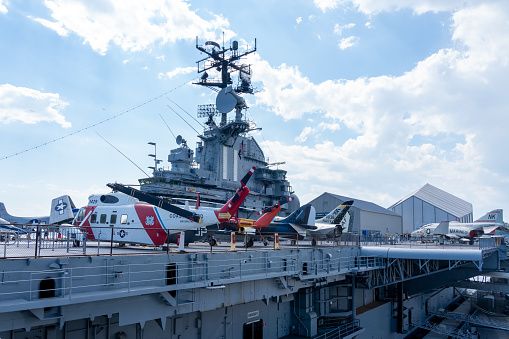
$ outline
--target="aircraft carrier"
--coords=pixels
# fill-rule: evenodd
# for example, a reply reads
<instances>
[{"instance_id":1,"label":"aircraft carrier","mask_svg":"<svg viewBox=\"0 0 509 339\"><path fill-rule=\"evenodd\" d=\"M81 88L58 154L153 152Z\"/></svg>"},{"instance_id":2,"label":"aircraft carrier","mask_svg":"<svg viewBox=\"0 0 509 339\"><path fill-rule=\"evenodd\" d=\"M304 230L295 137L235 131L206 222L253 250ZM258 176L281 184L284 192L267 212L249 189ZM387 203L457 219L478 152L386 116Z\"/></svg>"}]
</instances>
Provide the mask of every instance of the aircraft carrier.
<instances>
[{"instance_id":1,"label":"aircraft carrier","mask_svg":"<svg viewBox=\"0 0 509 339\"><path fill-rule=\"evenodd\" d=\"M92 241L83 238L79 248L71 233L52 226L37 226L33 233L20 234L8 229L0 230L0 338L84 339L201 338L243 339L258 338L478 338L476 331L490 337L507 337L508 323L502 316L495 321L479 310L495 310L497 315L508 315L509 311L495 302L509 293L506 244L501 237L482 238L473 245L426 243L414 240L346 234L314 245L309 241L279 241L274 234L268 246L257 242L251 247L225 241L213 247L206 243L193 243L186 247L161 247L119 246L113 242L114 226L106 226L110 239ZM141 190L163 196L181 199L194 199L196 191L209 203L226 201L238 186L237 180L253 165L259 167L248 186L254 195L244 204L249 210L259 210L293 193L284 171L270 166L257 142L246 134L255 127L242 115L247 105L237 93L252 93L249 66L235 64L241 57L255 51L256 47L240 52L237 42L227 49L213 42L196 47L208 56L199 63L200 80L198 84L219 90L216 105L199 107L199 115L207 118L207 126L194 153L181 136L177 138L178 148L172 150L168 158L172 166L170 170L161 169L155 151L153 177L140 179ZM239 71L241 81L233 87L229 70ZM497 290L498 300L491 294L472 294L472 290ZM220 70L221 79L209 79L207 70ZM228 122L226 114L234 109L235 119Z\"/></svg>"},{"instance_id":2,"label":"aircraft carrier","mask_svg":"<svg viewBox=\"0 0 509 339\"><path fill-rule=\"evenodd\" d=\"M139 247L118 247L109 242L86 241L82 247L72 247L72 242L58 237L56 231L50 230L48 237L31 238L1 235L0 256L0 338L301 338L475 338L473 328L509 329L509 322L485 318L468 301L464 294L477 282L467 280L478 275L502 277L507 266L507 249L501 238L483 238L474 246L453 244L445 245L405 241L398 243L392 238L367 239L354 235L345 235L333 242L322 242L313 247L308 241L274 243L269 248L257 243L251 248L224 243L214 247L203 244L191 244L184 253L174 249ZM484 289L496 287L501 291L508 291L508 284L488 284Z\"/></svg>"},{"instance_id":3,"label":"aircraft carrier","mask_svg":"<svg viewBox=\"0 0 509 339\"><path fill-rule=\"evenodd\" d=\"M256 51L256 39L253 47L241 48L237 41L233 41L231 46L227 48L209 40L203 46L199 46L197 38L196 48L207 56L198 62L198 73L202 75L196 85L207 87L217 92L216 104L198 105L198 118L206 118L204 133L198 135L199 141L194 152L180 134L176 138L177 148L171 150L168 156L169 169L159 166L162 160L157 159L156 145L152 143L155 149L154 156L153 177L139 179L141 190L158 196L170 197L174 199L195 200L199 192L202 203L224 204L234 193L238 185L238 180L254 165L257 169L250 183L251 194L245 201L243 207L239 212L239 217L250 217L253 213L261 210L294 193L290 184L286 177L287 171L278 168L285 163L268 163L263 151L255 139L247 134L257 129L254 123L246 118L248 106L240 94L253 94L254 90L251 81L251 67L247 64L240 64L242 58ZM281 208L280 216L286 216L301 205L294 194L295 200ZM235 118L229 121L228 114L234 110ZM238 74L238 81L233 81L234 74ZM212 74L218 74L217 78L212 78Z\"/></svg>"}]
</instances>

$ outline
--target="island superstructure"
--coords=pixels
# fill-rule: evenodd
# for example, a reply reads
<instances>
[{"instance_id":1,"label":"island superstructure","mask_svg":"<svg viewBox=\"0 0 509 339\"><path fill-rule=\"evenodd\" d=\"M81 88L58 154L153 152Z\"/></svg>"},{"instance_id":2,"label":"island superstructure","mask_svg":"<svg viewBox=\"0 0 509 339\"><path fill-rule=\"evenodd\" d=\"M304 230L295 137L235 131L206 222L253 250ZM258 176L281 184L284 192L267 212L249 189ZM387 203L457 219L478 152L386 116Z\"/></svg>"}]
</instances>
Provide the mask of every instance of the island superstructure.
<instances>
[{"instance_id":1,"label":"island superstructure","mask_svg":"<svg viewBox=\"0 0 509 339\"><path fill-rule=\"evenodd\" d=\"M241 217L249 217L253 213L273 204L280 199L293 195L296 199L282 209L281 215L287 215L300 206L300 202L293 193L292 188L286 176L288 171L278 168L283 162L269 164L261 147L249 132L257 130L256 125L246 117L248 106L240 94L253 94L254 90L251 81L251 65L239 63L242 58L256 51L256 39L253 48L247 47L241 50L237 41L232 41L230 48L221 47L217 42L208 41L201 47L196 39L196 48L207 56L197 62L200 79L195 85L204 86L217 92L216 104L198 105L198 118L207 118L203 133L198 136L199 140L194 152L189 146L186 140L179 134L176 138L177 148L171 150L167 161L172 165L168 169L158 166L161 162L154 153L154 163L152 177L139 179L141 190L152 194L179 199L196 199L199 192L202 203L224 203L233 195L243 174L253 166L257 168L250 184L251 194L245 201L243 207L239 212ZM228 113L233 111L235 115L233 120L228 120ZM232 78L233 73L238 73L238 79L234 82ZM214 79L208 73L220 75Z\"/></svg>"}]
</instances>

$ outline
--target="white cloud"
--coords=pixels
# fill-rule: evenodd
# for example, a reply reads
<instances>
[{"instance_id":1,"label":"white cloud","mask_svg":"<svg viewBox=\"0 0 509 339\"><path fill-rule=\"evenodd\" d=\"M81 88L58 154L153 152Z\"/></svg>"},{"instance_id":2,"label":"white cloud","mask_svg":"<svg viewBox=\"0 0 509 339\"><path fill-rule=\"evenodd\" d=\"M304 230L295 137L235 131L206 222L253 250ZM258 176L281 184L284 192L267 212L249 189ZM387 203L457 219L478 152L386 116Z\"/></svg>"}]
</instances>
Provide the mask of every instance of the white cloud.
<instances>
[{"instance_id":1,"label":"white cloud","mask_svg":"<svg viewBox=\"0 0 509 339\"><path fill-rule=\"evenodd\" d=\"M459 0L451 0L447 1L439 0L387 0L383 1L375 0L314 0L315 6L324 12L338 8L341 5L347 6L351 4L359 11L368 14L376 14L380 12L387 11L401 10L406 8L411 9L417 14L421 14L429 12L453 11L461 8L468 2L475 4L480 2L473 0L469 1Z\"/></svg>"},{"instance_id":2,"label":"white cloud","mask_svg":"<svg viewBox=\"0 0 509 339\"><path fill-rule=\"evenodd\" d=\"M346 38L342 38L339 43L338 46L341 50L345 50L346 49L354 46L359 42L359 38L354 36L350 36Z\"/></svg>"},{"instance_id":3,"label":"white cloud","mask_svg":"<svg viewBox=\"0 0 509 339\"><path fill-rule=\"evenodd\" d=\"M340 125L336 123L329 123L321 122L318 126L321 130L338 131L340 130Z\"/></svg>"},{"instance_id":4,"label":"white cloud","mask_svg":"<svg viewBox=\"0 0 509 339\"><path fill-rule=\"evenodd\" d=\"M196 67L191 67L181 68L179 67L165 74L163 73L159 74L159 78L168 77L166 78L171 79L176 76L181 75L192 73L192 72L196 71Z\"/></svg>"},{"instance_id":5,"label":"white cloud","mask_svg":"<svg viewBox=\"0 0 509 339\"><path fill-rule=\"evenodd\" d=\"M325 191L335 191L388 206L409 192L428 182L469 201L476 200L483 210L497 207L484 205L497 200L509 189L508 158L492 153L506 144L505 136L509 125L509 97L506 92L506 81L509 73L509 2L491 2L460 9L453 14L453 38L456 43L454 48L440 50L418 63L415 68L398 77L382 76L349 80L331 80L315 84L301 74L298 68L285 65L273 68L263 61L257 60L257 81L263 81L264 89L256 95L259 105L263 105L285 119L302 119L313 115L339 122L347 134L356 136L340 141L336 134L328 136L314 146L288 145L277 142L269 142L270 149L277 150L277 161L286 161L288 168L292 168L290 179L294 188L307 187L302 203ZM320 130L317 126L305 128L295 140L303 143ZM299 157L287 156L299 153Z\"/></svg>"},{"instance_id":6,"label":"white cloud","mask_svg":"<svg viewBox=\"0 0 509 339\"><path fill-rule=\"evenodd\" d=\"M314 0L314 2L315 6L325 12L330 9L334 9L338 7L338 5L343 1L341 0Z\"/></svg>"},{"instance_id":7,"label":"white cloud","mask_svg":"<svg viewBox=\"0 0 509 339\"><path fill-rule=\"evenodd\" d=\"M5 0L0 0L0 13L2 13L6 14L8 11L6 6L4 6L8 4L9 3Z\"/></svg>"},{"instance_id":8,"label":"white cloud","mask_svg":"<svg viewBox=\"0 0 509 339\"><path fill-rule=\"evenodd\" d=\"M224 31L226 40L234 35L232 31L227 29L229 25L228 20L215 14L211 20L203 19L190 9L190 4L184 0L164 1L148 1L126 0L96 1L92 2L72 0L47 0L43 3L50 9L53 21L38 18L34 19L62 36L72 32L83 38L85 43L90 45L92 49L101 54L105 54L112 43L119 46L126 51L138 51L143 50L156 43L165 43L185 39L194 39L198 35L204 39L213 40Z\"/></svg>"},{"instance_id":9,"label":"white cloud","mask_svg":"<svg viewBox=\"0 0 509 339\"><path fill-rule=\"evenodd\" d=\"M0 86L0 123L8 124L17 121L29 124L35 124L43 121L50 122L56 122L65 128L71 127L71 123L65 120L61 112L69 103L61 100L58 94L52 93L43 93L36 90L22 87L18 87L8 84L4 84Z\"/></svg>"},{"instance_id":10,"label":"white cloud","mask_svg":"<svg viewBox=\"0 0 509 339\"><path fill-rule=\"evenodd\" d=\"M302 21L302 17L298 17L296 20L297 24L300 24Z\"/></svg>"},{"instance_id":11,"label":"white cloud","mask_svg":"<svg viewBox=\"0 0 509 339\"><path fill-rule=\"evenodd\" d=\"M355 23L348 23L350 24L342 25L336 24L334 28L334 33L340 36L342 35L343 28L344 29L349 29L355 27Z\"/></svg>"},{"instance_id":12,"label":"white cloud","mask_svg":"<svg viewBox=\"0 0 509 339\"><path fill-rule=\"evenodd\" d=\"M314 130L313 128L309 127L305 127L299 136L295 138L295 141L298 142L305 142L307 139L308 135L312 133Z\"/></svg>"},{"instance_id":13,"label":"white cloud","mask_svg":"<svg viewBox=\"0 0 509 339\"><path fill-rule=\"evenodd\" d=\"M63 36L68 36L69 32L70 31L66 29L61 22L55 22L40 18L34 18L30 16L29 17L29 18L34 20L34 21L38 22L44 26L55 31L58 35Z\"/></svg>"},{"instance_id":14,"label":"white cloud","mask_svg":"<svg viewBox=\"0 0 509 339\"><path fill-rule=\"evenodd\" d=\"M313 127L309 127L309 126L304 128L300 135L295 138L295 141L300 143L305 142L310 135L317 133L321 131L332 131L332 132L341 130L340 129L340 125L336 123L328 123L322 122L317 125L318 126Z\"/></svg>"}]
</instances>

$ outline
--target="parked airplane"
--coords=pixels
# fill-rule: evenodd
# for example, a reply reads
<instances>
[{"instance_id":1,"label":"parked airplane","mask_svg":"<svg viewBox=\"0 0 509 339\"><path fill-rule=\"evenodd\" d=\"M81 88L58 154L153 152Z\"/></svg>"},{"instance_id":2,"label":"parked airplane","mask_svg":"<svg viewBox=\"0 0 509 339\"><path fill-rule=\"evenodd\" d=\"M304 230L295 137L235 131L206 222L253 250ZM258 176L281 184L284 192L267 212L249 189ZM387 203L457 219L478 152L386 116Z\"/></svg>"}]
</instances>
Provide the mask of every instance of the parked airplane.
<instances>
[{"instance_id":1,"label":"parked airplane","mask_svg":"<svg viewBox=\"0 0 509 339\"><path fill-rule=\"evenodd\" d=\"M268 237L273 237L275 233L278 233L281 238L288 238L292 240L301 239L305 237L307 228L314 228L313 224L315 219L316 212L313 206L308 204L302 206L286 218L276 218L265 227L266 222L258 221L259 228L250 227L244 228L244 234L239 234L236 240L241 241L246 234L248 238L247 243L248 247L252 246L254 239L264 239ZM232 227L228 229L229 225L225 226L215 225L207 227L207 234L205 239L210 242L212 238L223 241L229 241L232 230L236 231L239 228Z\"/></svg>"},{"instance_id":2,"label":"parked airplane","mask_svg":"<svg viewBox=\"0 0 509 339\"><path fill-rule=\"evenodd\" d=\"M345 218L348 211L353 204L354 200L349 200L338 206L328 214L324 217L315 221L316 229L311 229L307 231L307 237L312 238L312 244L316 244L316 240L320 240L333 238L336 235L340 235L348 230L348 222L349 218Z\"/></svg>"},{"instance_id":3,"label":"parked airplane","mask_svg":"<svg viewBox=\"0 0 509 339\"><path fill-rule=\"evenodd\" d=\"M6 221L11 224L19 224L23 225L32 224L52 224L61 222L65 220L74 218L73 210L75 207L69 195L63 195L65 196L58 197L52 200L50 212L49 216L20 217L10 215L7 211L4 204L0 202L0 217Z\"/></svg>"},{"instance_id":4,"label":"parked airplane","mask_svg":"<svg viewBox=\"0 0 509 339\"><path fill-rule=\"evenodd\" d=\"M316 241L322 239L328 239L347 231L348 220L345 216L352 205L354 201L348 201L338 206L323 218L316 220L316 210L312 205L308 204L303 206L287 218L282 220L272 222L270 225L261 229L261 234L266 235L277 233L284 238L289 238L293 240L301 240L305 238L311 239L312 245L316 245Z\"/></svg>"},{"instance_id":5,"label":"parked airplane","mask_svg":"<svg viewBox=\"0 0 509 339\"><path fill-rule=\"evenodd\" d=\"M4 219L0 218L0 241L2 241L6 238L4 238L3 231L13 232L19 235L28 233L26 231L20 228L13 225Z\"/></svg>"},{"instance_id":6,"label":"parked airplane","mask_svg":"<svg viewBox=\"0 0 509 339\"><path fill-rule=\"evenodd\" d=\"M257 230L265 246L269 244L268 243L261 233L261 229L266 227L270 225L270 224L281 210L281 205L282 205L295 199L292 197L282 199L275 204L264 209L257 214L262 216L255 220L251 219L237 218L232 218L229 220L220 224L220 227L224 228L230 231L238 232L242 234L249 234L254 235L256 230ZM247 246L249 247L253 246L253 238L248 236L248 242ZM211 234L211 245L215 244L214 239Z\"/></svg>"},{"instance_id":7,"label":"parked airplane","mask_svg":"<svg viewBox=\"0 0 509 339\"><path fill-rule=\"evenodd\" d=\"M315 224L316 210L311 204L305 204L295 211L288 217L281 219L276 219L267 226L260 229L261 235L266 236L274 235L274 233L278 233L281 237L302 240L306 235L306 230L316 228Z\"/></svg>"},{"instance_id":8,"label":"parked airplane","mask_svg":"<svg viewBox=\"0 0 509 339\"><path fill-rule=\"evenodd\" d=\"M411 237L440 236L453 239L468 239L469 243L473 244L475 239L485 234L494 234L496 229L505 228L505 225L503 221L503 209L498 209L490 212L480 218L472 223L462 223L455 221L444 221L440 223L431 223L424 225L411 233Z\"/></svg>"},{"instance_id":9,"label":"parked airplane","mask_svg":"<svg viewBox=\"0 0 509 339\"><path fill-rule=\"evenodd\" d=\"M177 233L227 221L234 215L249 193L249 188L245 185L254 172L254 166L244 177L241 181L241 186L234 195L222 208L218 209L207 207L198 207L191 209L188 204L183 208L173 205L167 200L161 199L135 189L118 184L108 184L108 186L119 192L115 192L104 195L93 195L89 197L88 205L80 209L73 223L88 233L88 239L111 240L120 243L128 243L145 244L159 246L166 243L168 234Z\"/></svg>"}]
</instances>

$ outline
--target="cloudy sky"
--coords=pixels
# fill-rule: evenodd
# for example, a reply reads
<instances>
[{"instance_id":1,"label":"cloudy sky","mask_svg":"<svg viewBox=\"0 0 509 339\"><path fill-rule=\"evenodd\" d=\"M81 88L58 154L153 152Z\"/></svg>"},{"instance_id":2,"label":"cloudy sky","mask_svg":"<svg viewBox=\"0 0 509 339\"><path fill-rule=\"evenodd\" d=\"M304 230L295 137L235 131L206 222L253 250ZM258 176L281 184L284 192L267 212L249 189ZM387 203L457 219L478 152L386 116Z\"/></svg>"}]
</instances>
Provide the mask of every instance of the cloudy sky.
<instances>
[{"instance_id":1,"label":"cloudy sky","mask_svg":"<svg viewBox=\"0 0 509 339\"><path fill-rule=\"evenodd\" d=\"M388 207L427 182L474 204L474 219L495 208L509 208L509 179L507 151L509 52L509 1L385 0L245 1L237 7L218 1L56 0L34 1L0 0L0 199L14 215L48 215L51 198L68 193L77 205L85 205L89 194L107 192L106 182L133 184L146 175L111 145L148 173L153 149L147 142L157 142L158 158L166 159L170 149L177 147L172 134L181 134L194 149L197 133L168 107L172 107L198 131L203 128L187 115L196 116L196 105L214 102L215 92L190 84L197 78L196 61L204 57L195 47L197 35L201 42L212 40L228 45L234 39L251 47L257 38L258 52L247 60L254 66L253 84L259 92L248 98L249 116L263 130L255 136L270 162L285 162L289 180L303 204L325 191L366 200Z\"/></svg>"}]
</instances>

